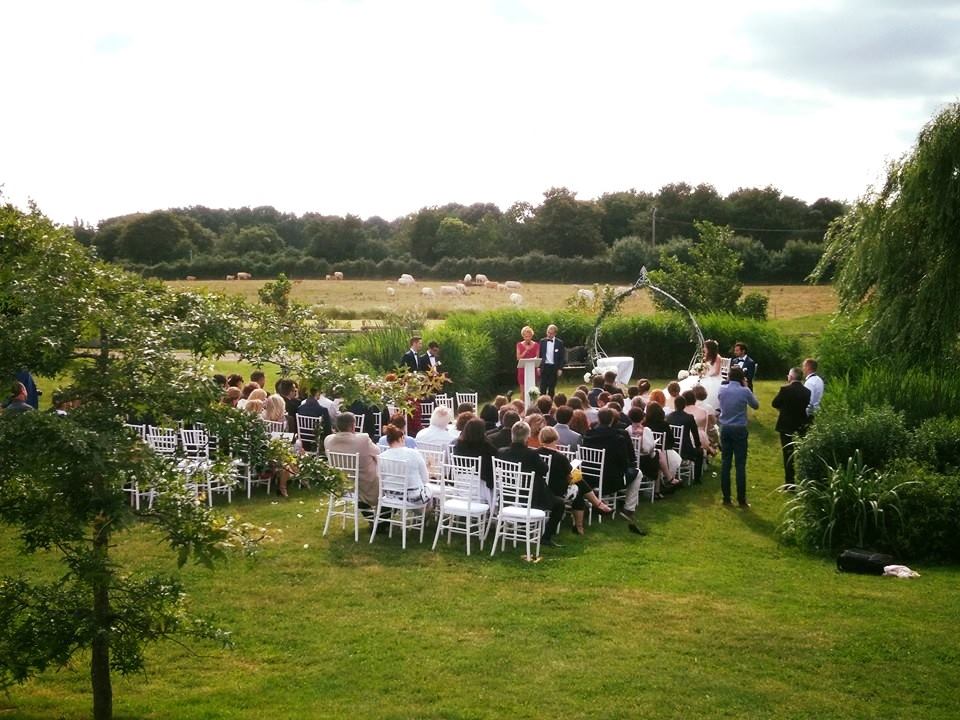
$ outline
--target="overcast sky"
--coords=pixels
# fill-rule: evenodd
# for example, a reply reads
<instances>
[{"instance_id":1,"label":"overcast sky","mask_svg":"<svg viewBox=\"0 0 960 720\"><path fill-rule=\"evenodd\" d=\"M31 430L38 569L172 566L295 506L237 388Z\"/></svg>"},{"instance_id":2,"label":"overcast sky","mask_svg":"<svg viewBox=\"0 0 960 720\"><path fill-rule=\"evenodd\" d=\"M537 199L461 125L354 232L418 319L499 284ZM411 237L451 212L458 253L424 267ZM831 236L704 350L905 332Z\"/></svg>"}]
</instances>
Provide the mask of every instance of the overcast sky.
<instances>
[{"instance_id":1,"label":"overcast sky","mask_svg":"<svg viewBox=\"0 0 960 720\"><path fill-rule=\"evenodd\" d=\"M0 121L0 182L4 196L21 206L30 196L55 220L95 222L114 215L178 206L229 207L271 205L283 211L394 217L446 202L538 202L550 186L567 186L584 199L627 188L654 191L667 182L712 183L723 195L742 186L773 186L809 202L823 196L853 200L881 176L886 162L907 151L932 113L960 95L960 3L917 0L683 2L519 0L381 0L53 2L4 2L0 65L3 75Z\"/></svg>"}]
</instances>

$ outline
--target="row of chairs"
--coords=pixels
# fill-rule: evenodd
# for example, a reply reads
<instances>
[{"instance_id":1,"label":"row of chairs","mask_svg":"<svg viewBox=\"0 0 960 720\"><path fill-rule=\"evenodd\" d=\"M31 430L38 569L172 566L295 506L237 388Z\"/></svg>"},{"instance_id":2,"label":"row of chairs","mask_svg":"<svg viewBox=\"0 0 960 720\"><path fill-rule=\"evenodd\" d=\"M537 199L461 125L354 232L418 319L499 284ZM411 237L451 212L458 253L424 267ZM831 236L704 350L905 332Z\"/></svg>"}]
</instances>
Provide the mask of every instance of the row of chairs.
<instances>
[{"instance_id":1,"label":"row of chairs","mask_svg":"<svg viewBox=\"0 0 960 720\"><path fill-rule=\"evenodd\" d=\"M422 401L419 403L420 407L421 417L425 419L430 417L436 407L444 405L454 412L457 407L468 402L476 409L478 405L478 393L474 392L457 392L454 397L444 394L436 394L432 402Z\"/></svg>"}]
</instances>

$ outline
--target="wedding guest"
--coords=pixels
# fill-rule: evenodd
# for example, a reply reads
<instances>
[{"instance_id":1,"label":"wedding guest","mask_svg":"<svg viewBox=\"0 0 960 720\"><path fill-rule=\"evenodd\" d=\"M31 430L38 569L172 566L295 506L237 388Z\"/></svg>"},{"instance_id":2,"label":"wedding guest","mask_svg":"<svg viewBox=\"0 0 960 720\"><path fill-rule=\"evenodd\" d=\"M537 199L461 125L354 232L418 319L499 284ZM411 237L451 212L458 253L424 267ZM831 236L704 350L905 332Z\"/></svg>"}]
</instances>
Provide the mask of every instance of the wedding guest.
<instances>
[{"instance_id":1,"label":"wedding guest","mask_svg":"<svg viewBox=\"0 0 960 720\"><path fill-rule=\"evenodd\" d=\"M574 411L570 406L562 405L556 409L556 422L554 429L558 435L558 442L569 447L572 452L576 452L582 438L581 434L571 429L569 425L573 417Z\"/></svg>"},{"instance_id":2,"label":"wedding guest","mask_svg":"<svg viewBox=\"0 0 960 720\"><path fill-rule=\"evenodd\" d=\"M681 389L679 383L676 381L671 381L666 387L666 395L665 399L664 410L669 413L675 410L675 399L679 396Z\"/></svg>"},{"instance_id":3,"label":"wedding guest","mask_svg":"<svg viewBox=\"0 0 960 720\"><path fill-rule=\"evenodd\" d=\"M588 404L584 402L584 398L579 394L573 394L575 395L568 399L567 404L571 409L576 410L583 410Z\"/></svg>"},{"instance_id":4,"label":"wedding guest","mask_svg":"<svg viewBox=\"0 0 960 720\"><path fill-rule=\"evenodd\" d=\"M430 418L430 423L428 427L421 430L417 433L416 440L420 443L426 443L447 446L457 438L457 434L451 431L450 428L452 418L450 409L443 405L439 405L434 408Z\"/></svg>"},{"instance_id":5,"label":"wedding guest","mask_svg":"<svg viewBox=\"0 0 960 720\"><path fill-rule=\"evenodd\" d=\"M335 433L325 438L323 444L326 453L334 452L351 454L356 452L359 457L359 486L360 506L368 511L377 505L379 493L378 459L380 451L367 434L355 432L355 416L350 412L341 412L334 423Z\"/></svg>"},{"instance_id":6,"label":"wedding guest","mask_svg":"<svg viewBox=\"0 0 960 720\"><path fill-rule=\"evenodd\" d=\"M573 469L570 460L557 448L558 436L555 428L545 427L540 431L539 454L550 457L547 485L554 496L562 498L566 496L569 486L572 482ZM588 503L594 507L604 516L613 515L613 509L599 499L589 484L581 479L575 483L577 487L577 496L571 501L571 506L574 523L574 533L584 536L584 515Z\"/></svg>"},{"instance_id":7,"label":"wedding guest","mask_svg":"<svg viewBox=\"0 0 960 720\"><path fill-rule=\"evenodd\" d=\"M28 392L26 387L21 381L16 381L11 385L10 393L6 402L3 406L3 414L12 416L36 410L35 408L27 402Z\"/></svg>"},{"instance_id":8,"label":"wedding guest","mask_svg":"<svg viewBox=\"0 0 960 720\"><path fill-rule=\"evenodd\" d=\"M422 358L421 366L425 369L431 369L438 373L443 372L440 357L440 348L439 343L435 341L431 341L428 345L428 351Z\"/></svg>"},{"instance_id":9,"label":"wedding guest","mask_svg":"<svg viewBox=\"0 0 960 720\"><path fill-rule=\"evenodd\" d=\"M545 423L549 426L553 426L555 424L554 411L554 403L552 398L548 395L541 395L536 402L536 406L537 410L544 418Z\"/></svg>"},{"instance_id":10,"label":"wedding guest","mask_svg":"<svg viewBox=\"0 0 960 720\"><path fill-rule=\"evenodd\" d=\"M238 374L230 374L227 378L227 387L242 387L243 383L243 377Z\"/></svg>"},{"instance_id":11,"label":"wedding guest","mask_svg":"<svg viewBox=\"0 0 960 720\"><path fill-rule=\"evenodd\" d=\"M536 413L531 413L525 418L525 422L529 425L530 431L530 435L527 442L528 447L535 448L539 447L539 434L541 429L546 426L543 415Z\"/></svg>"},{"instance_id":12,"label":"wedding guest","mask_svg":"<svg viewBox=\"0 0 960 720\"><path fill-rule=\"evenodd\" d=\"M213 375L213 381L218 388L222 389L226 389L227 385L227 379L225 375L218 373Z\"/></svg>"},{"instance_id":13,"label":"wedding guest","mask_svg":"<svg viewBox=\"0 0 960 720\"><path fill-rule=\"evenodd\" d=\"M530 427L526 422L518 421L511 429L511 445L498 451L498 457L503 460L520 464L522 472L534 472L532 499L532 507L549 512L549 517L541 538L543 544L554 547L562 547L553 538L562 520L565 508L564 499L553 494L546 482L546 464L537 451L526 446L530 435Z\"/></svg>"},{"instance_id":14,"label":"wedding guest","mask_svg":"<svg viewBox=\"0 0 960 720\"><path fill-rule=\"evenodd\" d=\"M652 432L662 435L663 439L662 446L658 448L658 460L661 471L668 482L667 486L671 491L680 484L677 474L681 461L680 455L676 452L674 439L662 407L658 403L651 401L646 405L644 420L644 426Z\"/></svg>"},{"instance_id":15,"label":"wedding guest","mask_svg":"<svg viewBox=\"0 0 960 720\"><path fill-rule=\"evenodd\" d=\"M648 403L653 402L658 404L662 408L666 408L667 403L665 393L661 390L657 389L653 390L649 393Z\"/></svg>"},{"instance_id":16,"label":"wedding guest","mask_svg":"<svg viewBox=\"0 0 960 720\"><path fill-rule=\"evenodd\" d=\"M308 451L313 451L315 443L322 443L323 439L332 433L332 424L330 416L325 407L321 405L319 400L321 393L320 388L314 387L310 389L308 397L302 402L296 410L296 415L319 418L318 425L315 432L316 438L316 442L304 441L304 449Z\"/></svg>"},{"instance_id":17,"label":"wedding guest","mask_svg":"<svg viewBox=\"0 0 960 720\"><path fill-rule=\"evenodd\" d=\"M264 408L265 399L257 398L249 398L243 408L247 412L254 415L260 415Z\"/></svg>"},{"instance_id":18,"label":"wedding guest","mask_svg":"<svg viewBox=\"0 0 960 720\"><path fill-rule=\"evenodd\" d=\"M566 350L563 342L557 335L557 326L552 324L547 327L546 337L539 342L538 355L541 361L539 389L541 395L551 395L555 394L558 375L561 374L566 361Z\"/></svg>"},{"instance_id":19,"label":"wedding guest","mask_svg":"<svg viewBox=\"0 0 960 720\"><path fill-rule=\"evenodd\" d=\"M567 395L564 393L558 393L553 396L553 403L554 407L559 407L567 404Z\"/></svg>"},{"instance_id":20,"label":"wedding guest","mask_svg":"<svg viewBox=\"0 0 960 720\"><path fill-rule=\"evenodd\" d=\"M804 434L809 423L808 409L812 391L801 382L803 375L801 369L794 367L789 371L786 384L781 387L772 402L772 406L779 411L777 422L775 428L779 434L782 451L786 489L790 490L795 489L795 471L793 458L796 440Z\"/></svg>"},{"instance_id":21,"label":"wedding guest","mask_svg":"<svg viewBox=\"0 0 960 720\"><path fill-rule=\"evenodd\" d=\"M650 381L645 378L642 378L637 381L637 388L639 392L639 396L645 404L649 401L651 389L652 387Z\"/></svg>"},{"instance_id":22,"label":"wedding guest","mask_svg":"<svg viewBox=\"0 0 960 720\"><path fill-rule=\"evenodd\" d=\"M613 370L608 370L603 375L603 384L601 388L611 395L622 391L617 382L617 372Z\"/></svg>"},{"instance_id":23,"label":"wedding guest","mask_svg":"<svg viewBox=\"0 0 960 720\"><path fill-rule=\"evenodd\" d=\"M456 418L454 425L457 436L461 432L468 421L476 417L475 413L468 411L459 412Z\"/></svg>"},{"instance_id":24,"label":"wedding guest","mask_svg":"<svg viewBox=\"0 0 960 720\"><path fill-rule=\"evenodd\" d=\"M518 362L524 359L537 358L539 351L539 344L534 339L534 330L529 326L524 326L521 330L521 334L522 340L516 344L516 357ZM525 392L524 385L524 369L517 368L517 383L521 390L521 392ZM540 378L540 369L536 370L536 379ZM523 412L522 408L519 412Z\"/></svg>"},{"instance_id":25,"label":"wedding guest","mask_svg":"<svg viewBox=\"0 0 960 720\"><path fill-rule=\"evenodd\" d=\"M705 410L697 404L696 394L693 389L689 389L680 394L685 404L684 411L693 417L696 423L700 439L700 443L706 455L710 456L714 455L716 451L713 447L707 432L709 420L709 416Z\"/></svg>"},{"instance_id":26,"label":"wedding guest","mask_svg":"<svg viewBox=\"0 0 960 720\"><path fill-rule=\"evenodd\" d=\"M260 388L266 390L266 380L265 373L260 370L256 370L250 374L250 381L258 384Z\"/></svg>"},{"instance_id":27,"label":"wedding guest","mask_svg":"<svg viewBox=\"0 0 960 720\"><path fill-rule=\"evenodd\" d=\"M587 395L587 404L592 407L596 407L600 393L604 391L604 377L601 375L594 375L592 379L592 388Z\"/></svg>"},{"instance_id":28,"label":"wedding guest","mask_svg":"<svg viewBox=\"0 0 960 720\"><path fill-rule=\"evenodd\" d=\"M221 400L222 404L237 408L243 392L238 388L234 387L230 387L225 390Z\"/></svg>"},{"instance_id":29,"label":"wedding guest","mask_svg":"<svg viewBox=\"0 0 960 720\"><path fill-rule=\"evenodd\" d=\"M720 430L722 461L721 466L721 488L724 505L731 506L731 463L735 464L737 497L740 508L749 508L746 492L746 466L748 446L747 407L758 409L759 403L756 397L746 386L742 368L732 367L729 373L729 382L721 386L718 395L720 410Z\"/></svg>"},{"instance_id":30,"label":"wedding guest","mask_svg":"<svg viewBox=\"0 0 960 720\"><path fill-rule=\"evenodd\" d=\"M260 415L262 419L272 422L280 422L286 420L286 407L284 398L278 394L273 394L268 397L264 403L263 409Z\"/></svg>"},{"instance_id":31,"label":"wedding guest","mask_svg":"<svg viewBox=\"0 0 960 720\"><path fill-rule=\"evenodd\" d=\"M674 411L666 416L667 425L682 427L680 451L681 459L693 462L694 472L693 483L698 484L702 482L702 471L704 451L701 441L697 424L693 416L685 411L686 402L680 394L674 398Z\"/></svg>"},{"instance_id":32,"label":"wedding guest","mask_svg":"<svg viewBox=\"0 0 960 720\"><path fill-rule=\"evenodd\" d=\"M388 448L380 453L380 458L384 460L397 460L405 462L406 478L406 501L416 503L427 503L431 498L431 490L428 483L429 479L429 472L423 455L415 449L405 446L405 432L401 429L389 423L385 428L384 438L387 442Z\"/></svg>"},{"instance_id":33,"label":"wedding guest","mask_svg":"<svg viewBox=\"0 0 960 720\"><path fill-rule=\"evenodd\" d=\"M581 437L587 433L591 427L585 411L578 409L573 411L573 414L569 423L570 429L580 435Z\"/></svg>"},{"instance_id":34,"label":"wedding guest","mask_svg":"<svg viewBox=\"0 0 960 720\"><path fill-rule=\"evenodd\" d=\"M476 457L481 457L480 475L488 489L492 491L493 487L493 475L492 458L496 456L497 450L487 437L484 431L484 422L478 418L472 418L465 425L452 449L452 454L457 456Z\"/></svg>"},{"instance_id":35,"label":"wedding guest","mask_svg":"<svg viewBox=\"0 0 960 720\"><path fill-rule=\"evenodd\" d=\"M661 463L661 454L658 449L651 429L644 424L645 418L645 412L638 408L631 408L628 414L630 425L628 432L633 437L638 438L635 448L637 459L637 465L643 475L653 480L655 496L662 498L660 479L661 471L666 478L669 469L664 458Z\"/></svg>"},{"instance_id":36,"label":"wedding guest","mask_svg":"<svg viewBox=\"0 0 960 720\"><path fill-rule=\"evenodd\" d=\"M603 492L611 494L624 491L625 495L624 507L619 513L628 523L629 531L642 535L646 533L636 523L635 512L639 499L639 487L641 480L632 443L624 432L614 428L615 413L611 409L601 408L598 415L598 425L584 434L582 446L605 450L602 479Z\"/></svg>"},{"instance_id":37,"label":"wedding guest","mask_svg":"<svg viewBox=\"0 0 960 720\"><path fill-rule=\"evenodd\" d=\"M481 408L479 418L485 422L486 431L491 431L496 429L499 421L499 414L496 407L488 402Z\"/></svg>"},{"instance_id":38,"label":"wedding guest","mask_svg":"<svg viewBox=\"0 0 960 720\"><path fill-rule=\"evenodd\" d=\"M418 372L427 368L422 364L423 360L420 351L422 347L422 338L419 336L412 336L410 339L409 348L404 354L401 359L401 364L407 368L412 372Z\"/></svg>"},{"instance_id":39,"label":"wedding guest","mask_svg":"<svg viewBox=\"0 0 960 720\"><path fill-rule=\"evenodd\" d=\"M822 399L824 391L824 384L822 378L817 374L818 366L818 361L812 358L806 358L803 364L803 371L805 376L804 385L811 393L810 403L807 409L807 414L812 422L819 409Z\"/></svg>"},{"instance_id":40,"label":"wedding guest","mask_svg":"<svg viewBox=\"0 0 960 720\"><path fill-rule=\"evenodd\" d=\"M503 395L497 395L493 402L494 407L499 411L502 407L508 403L508 398Z\"/></svg>"},{"instance_id":41,"label":"wedding guest","mask_svg":"<svg viewBox=\"0 0 960 720\"><path fill-rule=\"evenodd\" d=\"M390 416L388 425L384 426L377 444L382 450L390 445L386 434L387 428L391 426L403 432L404 436L403 446L416 450L416 440L408 435L406 433L407 420L404 414L398 412Z\"/></svg>"}]
</instances>

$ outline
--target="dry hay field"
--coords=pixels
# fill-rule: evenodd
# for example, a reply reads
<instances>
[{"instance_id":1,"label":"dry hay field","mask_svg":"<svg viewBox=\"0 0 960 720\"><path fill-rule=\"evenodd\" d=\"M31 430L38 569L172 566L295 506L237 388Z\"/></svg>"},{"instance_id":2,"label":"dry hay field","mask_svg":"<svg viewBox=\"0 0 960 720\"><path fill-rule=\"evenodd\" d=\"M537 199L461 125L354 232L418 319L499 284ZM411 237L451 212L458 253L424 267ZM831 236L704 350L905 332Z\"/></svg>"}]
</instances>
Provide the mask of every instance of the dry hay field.
<instances>
[{"instance_id":1,"label":"dry hay field","mask_svg":"<svg viewBox=\"0 0 960 720\"><path fill-rule=\"evenodd\" d=\"M467 310L492 310L512 307L509 298L512 291L522 293L524 306L545 310L562 309L579 288L594 289L593 285L546 283L524 283L521 289L507 292L471 286L467 295L446 296L439 293L440 285L454 285L457 281L420 281L412 287L400 287L394 282L379 280L342 280L305 279L294 281L292 295L295 300L309 304L319 304L343 316L357 318L381 316L384 311L417 310L431 317L443 317L452 311ZM836 298L832 286L784 285L744 286L744 293L756 291L769 296L768 317L772 320L793 318L832 313L836 308ZM251 300L257 300L257 292L266 280L231 281L219 280L171 281L168 285L182 289L205 289L230 294L239 294ZM626 300L623 310L628 313L649 314L655 310L648 292L638 292ZM424 297L420 293L423 287L434 288L435 297ZM387 287L395 287L396 295L392 298L387 295Z\"/></svg>"}]
</instances>

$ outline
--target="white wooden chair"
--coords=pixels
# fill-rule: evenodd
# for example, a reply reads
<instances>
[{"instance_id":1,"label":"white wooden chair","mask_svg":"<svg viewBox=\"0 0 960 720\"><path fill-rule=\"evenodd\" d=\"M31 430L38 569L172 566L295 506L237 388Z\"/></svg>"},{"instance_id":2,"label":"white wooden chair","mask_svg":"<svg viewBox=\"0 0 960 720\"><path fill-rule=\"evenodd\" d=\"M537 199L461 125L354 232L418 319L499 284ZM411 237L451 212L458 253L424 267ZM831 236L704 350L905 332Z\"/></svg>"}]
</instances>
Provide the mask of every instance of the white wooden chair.
<instances>
[{"instance_id":1,"label":"white wooden chair","mask_svg":"<svg viewBox=\"0 0 960 720\"><path fill-rule=\"evenodd\" d=\"M656 479L650 479L643 475L640 465L639 460L641 456L641 436L631 436L631 440L637 460L637 467L640 472L640 482L638 489L640 493L648 491L650 495L650 502L653 503L655 499L656 489Z\"/></svg>"},{"instance_id":2,"label":"white wooden chair","mask_svg":"<svg viewBox=\"0 0 960 720\"><path fill-rule=\"evenodd\" d=\"M598 498L615 509L617 502L625 499L625 493L621 491L606 493L603 489L603 480L606 450L602 448L592 448L581 445L577 451L577 456L581 463L580 467L584 479L594 490ZM591 505L588 509L588 524L592 524L593 508ZM598 522L602 523L603 516L599 514Z\"/></svg>"},{"instance_id":3,"label":"white wooden chair","mask_svg":"<svg viewBox=\"0 0 960 720\"><path fill-rule=\"evenodd\" d=\"M434 405L438 406L442 405L445 406L452 411L455 411L454 402L454 398L453 398L446 394L438 394L434 396Z\"/></svg>"},{"instance_id":4,"label":"white wooden chair","mask_svg":"<svg viewBox=\"0 0 960 720\"><path fill-rule=\"evenodd\" d=\"M421 419L421 423L423 427L427 427L435 406L435 402L429 402L421 401L419 403Z\"/></svg>"},{"instance_id":5,"label":"white wooden chair","mask_svg":"<svg viewBox=\"0 0 960 720\"><path fill-rule=\"evenodd\" d=\"M125 423L124 427L128 428L138 435L141 440L146 443L149 429L149 426L145 424L139 424Z\"/></svg>"},{"instance_id":6,"label":"white wooden chair","mask_svg":"<svg viewBox=\"0 0 960 720\"><path fill-rule=\"evenodd\" d=\"M481 552L487 531L490 513L490 505L484 497L485 487L480 475L481 457L453 456L446 466L446 480L442 483L439 498L439 511L437 528L433 545L434 551L442 532L447 531L447 543L449 544L453 533L464 534L466 538L466 554L471 555L471 537L475 536L479 539Z\"/></svg>"},{"instance_id":7,"label":"white wooden chair","mask_svg":"<svg viewBox=\"0 0 960 720\"><path fill-rule=\"evenodd\" d=\"M352 519L354 526L354 536L355 542L359 542L359 523L360 519L359 504L359 453L349 453L327 452L327 463L332 467L343 471L347 477L347 486L342 495L338 497L333 492L329 493L328 502L328 509L323 532L323 537L328 534L331 519L335 517L341 517L342 528L345 528L347 518Z\"/></svg>"},{"instance_id":8,"label":"white wooden chair","mask_svg":"<svg viewBox=\"0 0 960 720\"><path fill-rule=\"evenodd\" d=\"M288 434L288 426L286 421L274 421L264 420L269 434Z\"/></svg>"},{"instance_id":9,"label":"white wooden chair","mask_svg":"<svg viewBox=\"0 0 960 720\"><path fill-rule=\"evenodd\" d=\"M731 365L731 358L727 357L721 357L720 376L722 381L724 382L728 381L729 377L729 372Z\"/></svg>"},{"instance_id":10,"label":"white wooden chair","mask_svg":"<svg viewBox=\"0 0 960 720\"><path fill-rule=\"evenodd\" d=\"M544 511L532 507L532 496L534 477L533 471L522 473L520 463L513 463L494 457L493 461L497 518L495 534L492 545L491 556L495 554L499 542L503 551L507 539L513 540L515 547L518 540L525 542L527 558L532 560L540 555L540 538L545 527L546 515ZM531 543L535 544L535 554L531 554Z\"/></svg>"},{"instance_id":11,"label":"white wooden chair","mask_svg":"<svg viewBox=\"0 0 960 720\"><path fill-rule=\"evenodd\" d=\"M315 454L319 452L318 433L318 427L322 427L321 422L322 418L318 417L301 415L296 415L297 427L297 434L305 451L310 452Z\"/></svg>"},{"instance_id":12,"label":"white wooden chair","mask_svg":"<svg viewBox=\"0 0 960 720\"><path fill-rule=\"evenodd\" d=\"M558 443L556 446L557 451L561 453L566 456L568 460L573 461L577 456L576 451L571 449L570 445L566 445Z\"/></svg>"},{"instance_id":13,"label":"white wooden chair","mask_svg":"<svg viewBox=\"0 0 960 720\"><path fill-rule=\"evenodd\" d=\"M384 522L390 525L389 535L392 537L393 526L397 525L401 527L402 549L406 548L407 529L420 530L420 540L422 544L426 520L426 513L429 503L418 500L409 500L407 496L408 492L406 461L381 458L379 464L380 488L377 506L370 538L371 544L375 538L379 525ZM384 510L389 510L389 515L385 516L381 515Z\"/></svg>"},{"instance_id":14,"label":"white wooden chair","mask_svg":"<svg viewBox=\"0 0 960 720\"><path fill-rule=\"evenodd\" d=\"M681 456L681 460L678 472L678 476L681 481L688 486L692 485L694 477L694 461L685 459L682 459L684 438L684 427L679 425L671 425L670 427L674 442L676 452Z\"/></svg>"},{"instance_id":15,"label":"white wooden chair","mask_svg":"<svg viewBox=\"0 0 960 720\"><path fill-rule=\"evenodd\" d=\"M147 444L158 454L164 457L172 459L176 456L179 448L179 434L178 429L149 426L147 434Z\"/></svg>"},{"instance_id":16,"label":"white wooden chair","mask_svg":"<svg viewBox=\"0 0 960 720\"><path fill-rule=\"evenodd\" d=\"M456 405L459 406L465 403L471 404L476 411L478 403L478 393L474 392L455 392Z\"/></svg>"},{"instance_id":17,"label":"white wooden chair","mask_svg":"<svg viewBox=\"0 0 960 720\"><path fill-rule=\"evenodd\" d=\"M354 429L356 433L364 433L365 414L361 413L357 413L354 417Z\"/></svg>"}]
</instances>

